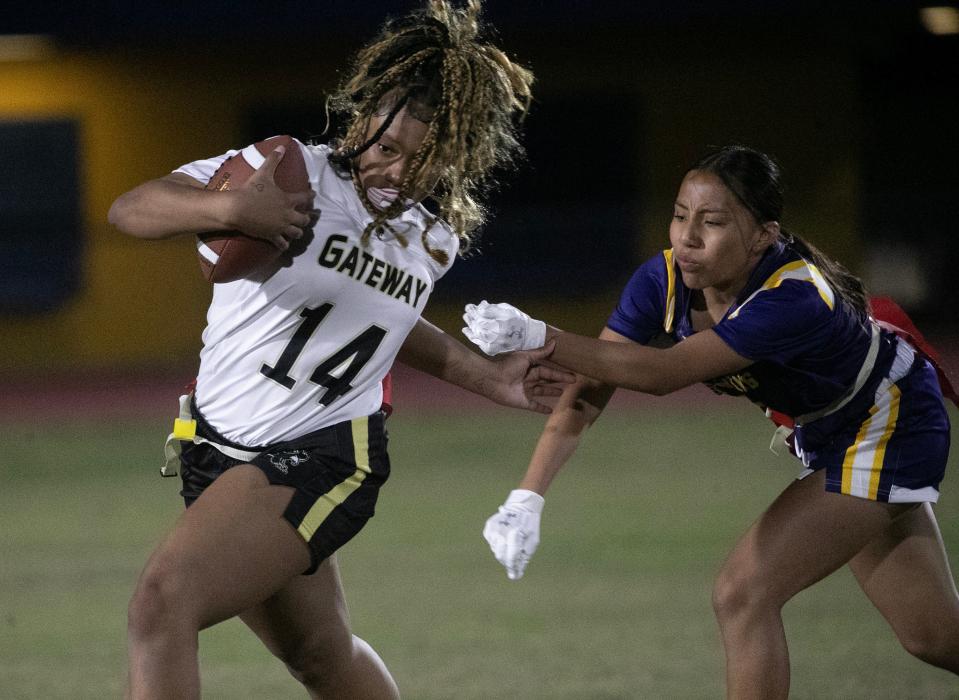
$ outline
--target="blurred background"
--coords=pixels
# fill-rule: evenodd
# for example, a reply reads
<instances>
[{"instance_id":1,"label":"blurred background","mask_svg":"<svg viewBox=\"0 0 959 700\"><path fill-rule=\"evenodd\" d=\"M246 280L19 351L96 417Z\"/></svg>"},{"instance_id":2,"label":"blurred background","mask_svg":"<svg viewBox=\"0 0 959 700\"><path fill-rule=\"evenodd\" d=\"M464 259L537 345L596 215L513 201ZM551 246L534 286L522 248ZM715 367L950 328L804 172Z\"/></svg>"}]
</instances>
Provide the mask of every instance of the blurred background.
<instances>
[{"instance_id":1,"label":"blurred background","mask_svg":"<svg viewBox=\"0 0 959 700\"><path fill-rule=\"evenodd\" d=\"M959 256L959 12L954 2L935 7L898 1L827 3L785 0L723 2L596 0L488 1L485 15L511 57L536 71L536 101L526 122L528 161L517 173L503 173L502 188L490 197L493 215L474 257L457 265L436 293L433 315L452 328L461 303L482 297L524 302L538 313L585 333L598 331L631 269L665 245L671 202L685 168L709 145L738 141L766 150L781 162L787 187L785 222L864 277L873 292L892 294L933 336L954 334L959 290L953 275ZM0 373L111 368L181 367L194 363L209 290L195 268L191 240L146 244L120 235L105 221L108 208L118 194L184 163L281 132L324 141L324 101L350 57L387 15L404 13L418 3L398 0L264 3L220 0L195 3L140 2L20 3L0 17L0 147L7 163L0 176L0 329L5 345Z\"/></svg>"},{"instance_id":2,"label":"blurred background","mask_svg":"<svg viewBox=\"0 0 959 700\"><path fill-rule=\"evenodd\" d=\"M4 698L119 698L124 681L125 606L146 557L179 514L178 483L157 477L162 443L181 387L194 376L210 288L199 272L191 239L149 243L121 235L105 219L117 195L186 163L280 133L325 141L325 101L351 56L390 14L399 15L421 4L407 0L298 2L115 0L52 3L41 0L5 6L0 21L0 338L0 694ZM525 125L528 160L490 198L492 215L475 254L456 264L435 293L426 316L458 336L463 303L484 299L515 302L564 328L597 334L633 268L665 246L673 199L684 170L709 146L740 141L771 153L782 165L788 194L784 223L845 263L876 293L894 296L938 345L955 377L959 372L959 133L959 9L956 2L757 0L487 0L485 16L511 58L534 69L536 99ZM543 423L541 416L503 410L398 367L390 431L394 473L369 527L339 555L356 631L381 651L408 698L690 699L722 697L723 655L709 603L713 575L737 536L794 477L796 464L766 450L772 426L747 402L715 398L700 386L663 398L618 395L551 490L540 550L522 583L508 582L479 535L483 522L517 481ZM797 698L956 698L956 677L911 659L844 570L792 601L785 611ZM298 697L298 686L239 623L231 620L201 636L202 675L209 697L254 698ZM937 511L954 568L959 555L959 459L953 454Z\"/></svg>"}]
</instances>

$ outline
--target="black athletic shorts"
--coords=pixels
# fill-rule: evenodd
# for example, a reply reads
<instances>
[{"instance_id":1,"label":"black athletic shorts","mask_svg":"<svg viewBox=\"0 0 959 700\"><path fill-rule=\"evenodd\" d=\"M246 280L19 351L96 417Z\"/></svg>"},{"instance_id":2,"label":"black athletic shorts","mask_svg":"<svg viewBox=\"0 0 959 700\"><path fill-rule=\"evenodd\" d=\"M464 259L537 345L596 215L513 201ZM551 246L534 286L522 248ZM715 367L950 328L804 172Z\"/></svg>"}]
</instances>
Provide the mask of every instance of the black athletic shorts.
<instances>
[{"instance_id":1,"label":"black athletic shorts","mask_svg":"<svg viewBox=\"0 0 959 700\"><path fill-rule=\"evenodd\" d=\"M321 562L357 534L374 514L379 489L389 476L390 464L387 450L388 436L384 426L385 414L381 412L333 425L293 440L266 446L249 447L232 443L215 432L193 406L193 415L197 422L197 435L230 447L252 451L262 451L251 463L263 471L271 484L293 487L294 494L283 516L309 545L312 564L305 574L313 574ZM229 468L246 462L225 455L208 443L183 442L181 456L182 495L187 506L191 505L215 479Z\"/></svg>"}]
</instances>

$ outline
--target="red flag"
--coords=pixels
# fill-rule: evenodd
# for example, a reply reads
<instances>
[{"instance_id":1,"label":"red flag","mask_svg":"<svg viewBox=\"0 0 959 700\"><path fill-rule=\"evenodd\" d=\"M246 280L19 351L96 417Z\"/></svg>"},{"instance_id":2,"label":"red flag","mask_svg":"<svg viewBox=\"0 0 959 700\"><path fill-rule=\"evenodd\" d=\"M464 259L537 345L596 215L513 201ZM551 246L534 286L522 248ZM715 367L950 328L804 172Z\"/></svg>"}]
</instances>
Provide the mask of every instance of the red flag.
<instances>
[{"instance_id":1,"label":"red flag","mask_svg":"<svg viewBox=\"0 0 959 700\"><path fill-rule=\"evenodd\" d=\"M924 337L906 313L895 301L888 297L870 297L873 316L880 326L895 333L906 340L922 354L935 368L943 395L959 407L959 397L950 379L942 366L939 353Z\"/></svg>"}]
</instances>

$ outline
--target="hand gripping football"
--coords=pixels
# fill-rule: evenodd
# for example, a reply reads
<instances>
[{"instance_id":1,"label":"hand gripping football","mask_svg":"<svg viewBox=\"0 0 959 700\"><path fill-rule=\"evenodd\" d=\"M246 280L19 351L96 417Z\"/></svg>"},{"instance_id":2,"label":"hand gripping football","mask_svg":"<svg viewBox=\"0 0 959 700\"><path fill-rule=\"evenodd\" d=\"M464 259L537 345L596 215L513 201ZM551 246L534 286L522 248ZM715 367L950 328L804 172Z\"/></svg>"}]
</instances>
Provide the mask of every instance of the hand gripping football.
<instances>
[{"instance_id":1,"label":"hand gripping football","mask_svg":"<svg viewBox=\"0 0 959 700\"><path fill-rule=\"evenodd\" d=\"M230 282L246 278L265 279L282 265L282 251L267 240L245 235L239 232L218 231L197 235L197 250L200 266L205 278L214 283ZM285 153L275 169L274 182L284 191L289 193L302 192L310 189L309 177L299 144L291 136L281 135L272 137L248 146L222 163L208 183L205 189L220 191L233 189L247 180L277 146L282 145L286 147Z\"/></svg>"}]
</instances>

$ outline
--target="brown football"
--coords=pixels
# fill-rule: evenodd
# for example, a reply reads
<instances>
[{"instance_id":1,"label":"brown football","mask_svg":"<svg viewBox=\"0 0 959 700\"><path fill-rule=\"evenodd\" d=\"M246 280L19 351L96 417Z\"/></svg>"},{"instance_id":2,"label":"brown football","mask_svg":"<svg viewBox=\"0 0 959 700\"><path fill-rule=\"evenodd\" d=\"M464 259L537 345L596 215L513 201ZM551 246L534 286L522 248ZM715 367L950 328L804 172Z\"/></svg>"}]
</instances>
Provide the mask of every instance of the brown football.
<instances>
[{"instance_id":1,"label":"brown football","mask_svg":"<svg viewBox=\"0 0 959 700\"><path fill-rule=\"evenodd\" d=\"M197 251L201 269L206 279L215 283L230 282L245 278L264 279L277 270L282 264L282 251L266 240L245 235L239 232L219 231L197 235ZM247 180L262 163L264 158L279 145L284 145L286 150L274 173L274 181L285 192L293 193L310 190L309 178L300 145L290 136L282 135L269 138L247 147L221 164L205 188L220 191L233 189Z\"/></svg>"}]
</instances>

